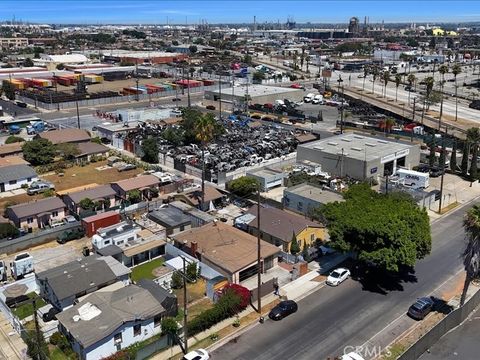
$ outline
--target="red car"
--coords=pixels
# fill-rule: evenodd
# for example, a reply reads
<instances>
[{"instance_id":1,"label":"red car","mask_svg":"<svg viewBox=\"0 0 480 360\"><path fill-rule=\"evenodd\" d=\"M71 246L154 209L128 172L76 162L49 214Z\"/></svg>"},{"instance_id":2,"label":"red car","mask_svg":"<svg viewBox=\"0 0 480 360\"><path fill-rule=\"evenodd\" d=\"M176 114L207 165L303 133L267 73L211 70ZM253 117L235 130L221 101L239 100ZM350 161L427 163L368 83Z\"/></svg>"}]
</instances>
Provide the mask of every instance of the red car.
<instances>
[{"instance_id":1,"label":"red car","mask_svg":"<svg viewBox=\"0 0 480 360\"><path fill-rule=\"evenodd\" d=\"M305 87L300 84L296 83L294 85L293 83L290 87L290 88L301 89L305 89Z\"/></svg>"}]
</instances>

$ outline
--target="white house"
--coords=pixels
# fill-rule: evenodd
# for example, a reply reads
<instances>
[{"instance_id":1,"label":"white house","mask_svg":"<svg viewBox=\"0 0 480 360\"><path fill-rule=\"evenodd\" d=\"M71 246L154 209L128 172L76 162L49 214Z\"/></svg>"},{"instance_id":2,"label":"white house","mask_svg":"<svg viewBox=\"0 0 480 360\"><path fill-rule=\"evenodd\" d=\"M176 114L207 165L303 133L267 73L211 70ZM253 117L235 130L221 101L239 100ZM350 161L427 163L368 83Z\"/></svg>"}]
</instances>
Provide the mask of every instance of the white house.
<instances>
[{"instance_id":1,"label":"white house","mask_svg":"<svg viewBox=\"0 0 480 360\"><path fill-rule=\"evenodd\" d=\"M29 186L34 182L39 180L38 176L34 169L28 165L22 164L18 164L16 165L4 166L0 168L0 193L9 191L19 189L23 186Z\"/></svg>"},{"instance_id":2,"label":"white house","mask_svg":"<svg viewBox=\"0 0 480 360\"><path fill-rule=\"evenodd\" d=\"M132 284L128 286L112 291L98 291L89 295L76 305L58 314L57 318L59 322L59 331L65 335L70 342L74 351L78 354L81 360L98 360L109 356L138 342L143 341L161 332L161 319L169 312L162 304L162 300L155 291Z\"/></svg>"}]
</instances>

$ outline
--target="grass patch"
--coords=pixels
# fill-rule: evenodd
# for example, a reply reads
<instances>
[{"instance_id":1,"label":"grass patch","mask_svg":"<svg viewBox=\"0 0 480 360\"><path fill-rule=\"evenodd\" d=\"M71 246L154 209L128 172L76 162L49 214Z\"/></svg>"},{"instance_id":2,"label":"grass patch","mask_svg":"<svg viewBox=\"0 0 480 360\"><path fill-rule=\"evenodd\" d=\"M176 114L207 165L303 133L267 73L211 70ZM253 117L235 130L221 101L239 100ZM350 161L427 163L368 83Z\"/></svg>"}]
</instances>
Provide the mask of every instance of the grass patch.
<instances>
[{"instance_id":1,"label":"grass patch","mask_svg":"<svg viewBox=\"0 0 480 360\"><path fill-rule=\"evenodd\" d=\"M50 354L49 359L52 360L69 360L70 358L57 347L55 346L50 346Z\"/></svg>"},{"instance_id":2,"label":"grass patch","mask_svg":"<svg viewBox=\"0 0 480 360\"><path fill-rule=\"evenodd\" d=\"M158 258L135 267L132 270L131 277L132 281L136 282L141 279L149 279L153 280L157 277L153 274L153 270L163 265L165 261L163 258Z\"/></svg>"},{"instance_id":3,"label":"grass patch","mask_svg":"<svg viewBox=\"0 0 480 360\"><path fill-rule=\"evenodd\" d=\"M400 343L395 343L389 347L389 353L382 356L382 360L393 360L397 359L400 355L404 353L406 349L404 345Z\"/></svg>"},{"instance_id":4,"label":"grass patch","mask_svg":"<svg viewBox=\"0 0 480 360\"><path fill-rule=\"evenodd\" d=\"M187 304L201 299L205 297L206 291L206 282L202 279L198 279L195 283L187 284ZM175 289L174 292L178 300L178 304L183 304L184 299L183 292L183 288L181 289Z\"/></svg>"},{"instance_id":5,"label":"grass patch","mask_svg":"<svg viewBox=\"0 0 480 360\"><path fill-rule=\"evenodd\" d=\"M21 320L29 316L33 315L33 304L31 303L27 303L29 304L24 304L13 309L12 310L13 313ZM37 309L42 307L46 305L46 302L35 293L33 292L26 295L31 299L37 298L36 299L36 305Z\"/></svg>"},{"instance_id":6,"label":"grass patch","mask_svg":"<svg viewBox=\"0 0 480 360\"><path fill-rule=\"evenodd\" d=\"M440 214L444 214L460 205L458 202L454 202L452 203L447 206L442 208Z\"/></svg>"},{"instance_id":7,"label":"grass patch","mask_svg":"<svg viewBox=\"0 0 480 360\"><path fill-rule=\"evenodd\" d=\"M188 316L189 320L193 319L194 318L200 314L200 313L213 307L213 303L207 298L205 298L188 307Z\"/></svg>"}]
</instances>

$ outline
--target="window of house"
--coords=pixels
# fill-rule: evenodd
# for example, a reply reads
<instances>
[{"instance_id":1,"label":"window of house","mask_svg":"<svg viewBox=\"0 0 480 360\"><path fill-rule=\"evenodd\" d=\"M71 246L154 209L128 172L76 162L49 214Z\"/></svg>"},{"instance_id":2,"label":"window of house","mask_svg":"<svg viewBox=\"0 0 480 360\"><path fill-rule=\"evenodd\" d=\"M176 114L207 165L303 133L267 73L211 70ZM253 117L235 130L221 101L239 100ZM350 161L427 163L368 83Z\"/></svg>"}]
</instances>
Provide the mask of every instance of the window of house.
<instances>
[{"instance_id":1,"label":"window of house","mask_svg":"<svg viewBox=\"0 0 480 360\"><path fill-rule=\"evenodd\" d=\"M52 214L53 217L57 217L58 215L58 211L53 211Z\"/></svg>"},{"instance_id":2,"label":"window of house","mask_svg":"<svg viewBox=\"0 0 480 360\"><path fill-rule=\"evenodd\" d=\"M32 180L32 178L27 178L27 182L31 182Z\"/></svg>"},{"instance_id":3,"label":"window of house","mask_svg":"<svg viewBox=\"0 0 480 360\"><path fill-rule=\"evenodd\" d=\"M133 328L134 336L140 336L141 334L141 324L135 324Z\"/></svg>"},{"instance_id":4,"label":"window of house","mask_svg":"<svg viewBox=\"0 0 480 360\"><path fill-rule=\"evenodd\" d=\"M27 223L29 224L33 223L33 218L27 218Z\"/></svg>"},{"instance_id":5,"label":"window of house","mask_svg":"<svg viewBox=\"0 0 480 360\"><path fill-rule=\"evenodd\" d=\"M122 333L118 333L114 335L114 342L117 343L122 342Z\"/></svg>"},{"instance_id":6,"label":"window of house","mask_svg":"<svg viewBox=\"0 0 480 360\"><path fill-rule=\"evenodd\" d=\"M15 180L10 180L9 183L11 185L15 184L18 182Z\"/></svg>"},{"instance_id":7,"label":"window of house","mask_svg":"<svg viewBox=\"0 0 480 360\"><path fill-rule=\"evenodd\" d=\"M110 240L106 240L105 242L104 240L104 244L105 246L110 244L111 241Z\"/></svg>"},{"instance_id":8,"label":"window of house","mask_svg":"<svg viewBox=\"0 0 480 360\"><path fill-rule=\"evenodd\" d=\"M160 315L156 315L154 318L154 327L159 327L161 324L162 316Z\"/></svg>"},{"instance_id":9,"label":"window of house","mask_svg":"<svg viewBox=\"0 0 480 360\"><path fill-rule=\"evenodd\" d=\"M130 237L126 240L129 241L134 241L135 239L135 237L133 236L131 237ZM122 242L123 244L123 241Z\"/></svg>"}]
</instances>

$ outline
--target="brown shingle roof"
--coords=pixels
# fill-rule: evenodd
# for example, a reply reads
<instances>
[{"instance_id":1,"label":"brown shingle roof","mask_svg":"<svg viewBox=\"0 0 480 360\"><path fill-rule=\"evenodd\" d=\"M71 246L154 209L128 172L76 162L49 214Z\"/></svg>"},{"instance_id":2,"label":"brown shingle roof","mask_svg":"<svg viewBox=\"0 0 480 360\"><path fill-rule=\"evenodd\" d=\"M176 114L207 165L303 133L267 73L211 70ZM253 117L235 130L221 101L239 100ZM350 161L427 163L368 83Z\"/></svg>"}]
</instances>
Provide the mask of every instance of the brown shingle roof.
<instances>
[{"instance_id":1,"label":"brown shingle roof","mask_svg":"<svg viewBox=\"0 0 480 360\"><path fill-rule=\"evenodd\" d=\"M22 165L29 164L28 162L19 156L8 156L6 157L0 158L0 167L2 167L14 165Z\"/></svg>"},{"instance_id":2,"label":"brown shingle roof","mask_svg":"<svg viewBox=\"0 0 480 360\"><path fill-rule=\"evenodd\" d=\"M77 204L83 199L88 198L95 201L96 200L114 196L117 193L112 189L111 185L101 185L96 187L71 193L68 194L71 200Z\"/></svg>"},{"instance_id":3,"label":"brown shingle roof","mask_svg":"<svg viewBox=\"0 0 480 360\"><path fill-rule=\"evenodd\" d=\"M83 143L79 143L77 146L80 152L77 156L78 157L87 155L100 154L105 153L109 151L109 148L104 145L96 143L90 142L87 142Z\"/></svg>"},{"instance_id":4,"label":"brown shingle roof","mask_svg":"<svg viewBox=\"0 0 480 360\"><path fill-rule=\"evenodd\" d=\"M32 216L46 212L50 212L59 209L64 208L65 204L57 197L51 197L44 199L35 201L16 205L7 208L7 212L13 212L19 219L27 217Z\"/></svg>"},{"instance_id":5,"label":"brown shingle roof","mask_svg":"<svg viewBox=\"0 0 480 360\"><path fill-rule=\"evenodd\" d=\"M19 143L5 144L0 146L0 156L3 156L13 154L17 154L22 152L22 147L24 143L22 142L17 142Z\"/></svg>"},{"instance_id":6,"label":"brown shingle roof","mask_svg":"<svg viewBox=\"0 0 480 360\"><path fill-rule=\"evenodd\" d=\"M178 243L186 243L190 248L192 241L196 241L198 245L197 252L206 259L229 272L233 273L251 265L257 260L257 239L251 235L238 229L220 222L213 222L200 227L191 229L175 235L174 238ZM261 256L264 258L277 254L280 249L262 240L261 241Z\"/></svg>"},{"instance_id":7,"label":"brown shingle roof","mask_svg":"<svg viewBox=\"0 0 480 360\"><path fill-rule=\"evenodd\" d=\"M323 227L323 225L309 220L303 217L280 209L261 206L260 227L262 232L273 236L286 242L291 241L294 232L296 236L302 231L308 227ZM257 206L255 205L250 208L247 213L254 215L255 219L251 220L248 225L253 228L257 229Z\"/></svg>"},{"instance_id":8,"label":"brown shingle roof","mask_svg":"<svg viewBox=\"0 0 480 360\"><path fill-rule=\"evenodd\" d=\"M219 191L215 188L211 186L205 186L205 202L208 203L209 201L213 201L222 198L224 195ZM201 190L196 190L183 194L182 195L186 197L193 207L194 206L198 206L200 203L202 199L202 194Z\"/></svg>"},{"instance_id":9,"label":"brown shingle roof","mask_svg":"<svg viewBox=\"0 0 480 360\"><path fill-rule=\"evenodd\" d=\"M126 192L131 190L144 188L154 186L159 184L159 179L152 175L144 175L136 177L119 181L114 183L118 185L122 190Z\"/></svg>"},{"instance_id":10,"label":"brown shingle roof","mask_svg":"<svg viewBox=\"0 0 480 360\"><path fill-rule=\"evenodd\" d=\"M42 138L47 139L53 143L53 144L68 143L85 142L90 140L90 137L86 130L80 129L71 128L65 129L49 131L38 134Z\"/></svg>"}]
</instances>

